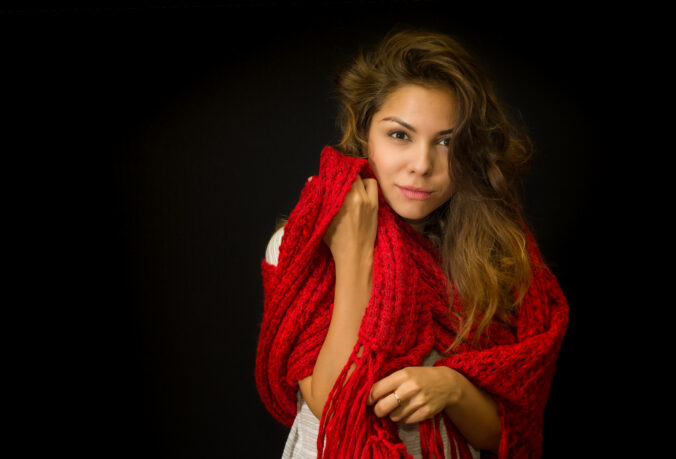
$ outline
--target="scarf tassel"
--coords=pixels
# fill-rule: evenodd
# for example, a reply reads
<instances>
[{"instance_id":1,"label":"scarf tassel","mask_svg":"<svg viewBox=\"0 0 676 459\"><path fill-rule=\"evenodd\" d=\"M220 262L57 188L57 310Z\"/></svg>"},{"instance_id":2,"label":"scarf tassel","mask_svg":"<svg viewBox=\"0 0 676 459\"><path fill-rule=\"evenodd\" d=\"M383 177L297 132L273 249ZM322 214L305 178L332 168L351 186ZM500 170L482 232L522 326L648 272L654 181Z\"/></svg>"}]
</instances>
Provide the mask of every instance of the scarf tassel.
<instances>
[{"instance_id":1,"label":"scarf tassel","mask_svg":"<svg viewBox=\"0 0 676 459\"><path fill-rule=\"evenodd\" d=\"M373 351L368 344L364 345L365 352L359 358L357 350L363 346L358 343L336 381L330 393L322 415L317 440L318 459L353 458L375 459L412 458L399 438L396 424L387 419L379 418L365 405L371 388L376 379L375 368L382 368L382 363L377 361L380 354ZM422 457L426 459L445 459L442 431L442 418L449 442L451 459L473 459L465 439L458 431L446 414L442 412L433 418L420 422L420 437ZM349 368L355 366L348 379Z\"/></svg>"},{"instance_id":2,"label":"scarf tassel","mask_svg":"<svg viewBox=\"0 0 676 459\"><path fill-rule=\"evenodd\" d=\"M443 459L446 457L445 452L445 446L443 442L441 419L445 427L450 449L449 453L450 459L473 459L472 455L466 440L458 431L446 414L442 412L433 418L424 421L420 423L420 437L422 457L426 459Z\"/></svg>"},{"instance_id":3,"label":"scarf tassel","mask_svg":"<svg viewBox=\"0 0 676 459\"><path fill-rule=\"evenodd\" d=\"M402 458L413 459L398 436L396 425L388 419L378 418L366 404L371 387L375 381L373 369L383 366L377 361L377 353L365 349L363 355L358 358L357 351L362 345L358 343L330 392L320 423L317 442L318 459L353 458L384 459ZM355 367L348 379L347 374L353 362Z\"/></svg>"}]
</instances>

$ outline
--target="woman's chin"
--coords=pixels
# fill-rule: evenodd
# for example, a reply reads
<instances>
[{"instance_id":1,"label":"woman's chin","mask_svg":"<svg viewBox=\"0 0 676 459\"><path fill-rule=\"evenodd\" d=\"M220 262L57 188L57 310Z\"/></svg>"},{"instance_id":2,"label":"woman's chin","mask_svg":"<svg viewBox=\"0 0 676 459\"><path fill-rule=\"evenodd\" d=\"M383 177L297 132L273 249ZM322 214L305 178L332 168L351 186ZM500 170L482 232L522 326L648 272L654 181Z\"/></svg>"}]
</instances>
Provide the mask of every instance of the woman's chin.
<instances>
[{"instance_id":1,"label":"woman's chin","mask_svg":"<svg viewBox=\"0 0 676 459\"><path fill-rule=\"evenodd\" d=\"M422 223L429 214L430 213L420 212L397 212L395 211L402 219L411 224Z\"/></svg>"},{"instance_id":2,"label":"woman's chin","mask_svg":"<svg viewBox=\"0 0 676 459\"><path fill-rule=\"evenodd\" d=\"M410 223L417 223L421 222L431 214L433 210L427 209L428 206L422 206L417 202L412 203L408 202L404 203L398 202L393 202L394 200L388 202L393 211L403 219Z\"/></svg>"}]
</instances>

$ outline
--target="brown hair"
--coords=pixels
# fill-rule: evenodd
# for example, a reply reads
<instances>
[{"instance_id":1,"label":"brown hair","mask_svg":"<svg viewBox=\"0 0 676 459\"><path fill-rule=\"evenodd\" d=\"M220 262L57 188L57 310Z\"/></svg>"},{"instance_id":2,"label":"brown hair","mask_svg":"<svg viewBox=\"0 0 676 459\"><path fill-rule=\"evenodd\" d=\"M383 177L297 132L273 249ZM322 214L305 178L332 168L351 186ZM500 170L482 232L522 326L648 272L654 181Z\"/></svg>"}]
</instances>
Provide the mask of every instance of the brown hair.
<instances>
[{"instance_id":1,"label":"brown hair","mask_svg":"<svg viewBox=\"0 0 676 459\"><path fill-rule=\"evenodd\" d=\"M480 335L492 321L507 324L523 298L528 287L531 272L515 179L527 172L532 152L530 139L509 122L480 66L458 42L445 34L416 30L392 31L372 52L362 52L336 80L340 106L338 120L342 138L337 148L347 155L366 158L368 153L367 138L372 118L390 94L399 87L412 84L428 87L445 87L455 92L458 103L458 123L454 129L449 151L450 177L456 191L450 200L428 216L424 233L441 251L445 274L454 284L465 308L463 317L452 317L458 327L456 338L448 350L465 341L472 327L477 327L473 345L477 344Z\"/></svg>"}]
</instances>

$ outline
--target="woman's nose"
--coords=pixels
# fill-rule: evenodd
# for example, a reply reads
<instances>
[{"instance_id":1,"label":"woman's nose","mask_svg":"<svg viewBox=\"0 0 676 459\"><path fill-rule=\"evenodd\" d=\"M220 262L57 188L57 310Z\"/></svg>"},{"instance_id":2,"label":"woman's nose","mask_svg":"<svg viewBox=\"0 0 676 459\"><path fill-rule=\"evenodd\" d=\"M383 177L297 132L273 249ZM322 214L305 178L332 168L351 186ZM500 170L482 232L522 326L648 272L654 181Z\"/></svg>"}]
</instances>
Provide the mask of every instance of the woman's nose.
<instances>
[{"instance_id":1,"label":"woman's nose","mask_svg":"<svg viewBox=\"0 0 676 459\"><path fill-rule=\"evenodd\" d=\"M409 165L409 172L413 174L430 175L433 168L433 162L432 149L430 146L421 144L413 150Z\"/></svg>"}]
</instances>

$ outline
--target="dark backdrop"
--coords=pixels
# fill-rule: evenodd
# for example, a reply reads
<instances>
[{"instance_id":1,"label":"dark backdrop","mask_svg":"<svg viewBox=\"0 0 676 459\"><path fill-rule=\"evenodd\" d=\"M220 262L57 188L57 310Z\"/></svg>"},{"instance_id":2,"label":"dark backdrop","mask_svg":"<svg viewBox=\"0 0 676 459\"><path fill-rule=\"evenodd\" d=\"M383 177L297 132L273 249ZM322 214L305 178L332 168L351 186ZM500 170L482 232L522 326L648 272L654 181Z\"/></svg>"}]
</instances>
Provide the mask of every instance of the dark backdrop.
<instances>
[{"instance_id":1,"label":"dark backdrop","mask_svg":"<svg viewBox=\"0 0 676 459\"><path fill-rule=\"evenodd\" d=\"M9 196L18 218L14 230L28 244L16 244L22 255L16 269L40 276L41 282L23 290L27 298L49 298L39 318L31 321L34 336L49 337L43 342L26 339L24 347L41 359L40 378L26 383L42 395L49 380L42 424L68 432L53 436L53 444L92 456L123 455L176 458L280 457L288 429L276 423L261 403L254 384L255 351L262 310L260 263L277 217L290 213L306 178L317 172L320 148L337 141L331 83L335 72L360 46L377 40L393 25L428 26L454 35L484 63L510 113L531 135L537 148L532 172L525 184L525 210L546 259L559 280L571 306L569 330L559 359L544 424L544 458L570 457L582 448L595 455L613 447L604 434L621 422L613 415L616 353L609 351L612 325L605 311L609 303L623 310L604 271L610 263L620 206L608 195L619 183L607 156L623 152L614 135L618 86L610 69L614 56L606 45L610 31L597 16L566 11L515 11L460 7L454 2L413 1L312 3L251 1L220 5L72 6L27 7L2 11L6 66L4 129L14 144L7 172L18 185ZM16 195L29 205L14 206ZM65 424L63 413L76 420Z\"/></svg>"}]
</instances>

